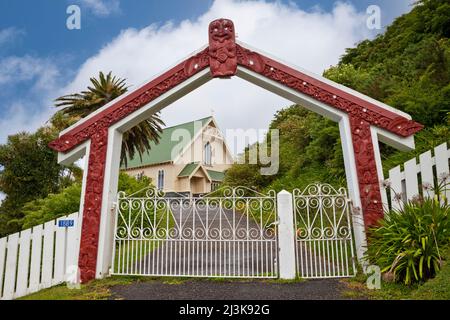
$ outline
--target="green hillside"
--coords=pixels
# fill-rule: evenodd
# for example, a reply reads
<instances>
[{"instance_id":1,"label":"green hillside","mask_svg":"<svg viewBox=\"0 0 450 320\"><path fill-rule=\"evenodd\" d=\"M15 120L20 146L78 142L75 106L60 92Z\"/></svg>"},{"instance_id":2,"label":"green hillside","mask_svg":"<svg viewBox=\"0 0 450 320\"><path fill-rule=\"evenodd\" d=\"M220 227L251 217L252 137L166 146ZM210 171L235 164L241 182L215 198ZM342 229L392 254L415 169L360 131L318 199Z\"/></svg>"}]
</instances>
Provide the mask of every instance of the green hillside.
<instances>
[{"instance_id":1,"label":"green hillside","mask_svg":"<svg viewBox=\"0 0 450 320\"><path fill-rule=\"evenodd\" d=\"M416 155L450 139L450 39L450 1L426 0L418 2L411 12L396 19L384 32L374 39L361 42L354 48L348 48L337 65L325 71L324 76L334 81L359 91L378 100L411 114L413 119L425 125L426 129L416 135L416 150L410 153L398 152L382 144L381 149L385 171ZM338 185L345 185L343 160L337 124L323 118L296 106L291 106L280 110L275 116L269 128L280 129L280 170L276 176L260 176L258 165L235 165L228 172L225 182L231 185L250 185L259 189L272 188L277 190L284 188L303 187L309 183L317 181L329 182Z\"/></svg>"}]
</instances>

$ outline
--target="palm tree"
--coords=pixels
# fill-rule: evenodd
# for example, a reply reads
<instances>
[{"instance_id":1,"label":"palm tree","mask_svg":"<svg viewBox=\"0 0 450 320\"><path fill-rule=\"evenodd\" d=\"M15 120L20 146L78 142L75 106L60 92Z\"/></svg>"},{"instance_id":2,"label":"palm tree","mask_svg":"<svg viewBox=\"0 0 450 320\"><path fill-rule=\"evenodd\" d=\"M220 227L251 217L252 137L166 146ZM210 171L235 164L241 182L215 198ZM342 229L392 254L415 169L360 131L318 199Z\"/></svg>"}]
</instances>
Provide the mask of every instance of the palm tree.
<instances>
[{"instance_id":1,"label":"palm tree","mask_svg":"<svg viewBox=\"0 0 450 320\"><path fill-rule=\"evenodd\" d=\"M78 120L85 117L126 92L128 88L125 83L125 79L121 79L114 76L110 72L105 76L101 71L97 80L95 77L89 79L93 86L88 86L87 90L80 93L71 94L60 97L55 100L55 107L63 107L55 115L52 120L56 126L68 126ZM124 133L121 154L121 163L127 166L127 159L133 159L137 151L142 161L142 155L150 150L152 141L158 144L164 122L160 118L159 113L153 115L148 119L142 122L128 131Z\"/></svg>"}]
</instances>

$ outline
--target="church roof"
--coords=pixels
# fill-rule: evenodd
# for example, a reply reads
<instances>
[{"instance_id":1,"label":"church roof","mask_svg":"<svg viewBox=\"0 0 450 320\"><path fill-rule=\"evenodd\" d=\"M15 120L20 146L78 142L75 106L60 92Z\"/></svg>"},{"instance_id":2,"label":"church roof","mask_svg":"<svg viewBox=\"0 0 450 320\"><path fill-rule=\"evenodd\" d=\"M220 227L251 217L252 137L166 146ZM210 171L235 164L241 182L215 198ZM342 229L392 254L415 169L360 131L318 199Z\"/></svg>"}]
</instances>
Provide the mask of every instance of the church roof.
<instances>
[{"instance_id":1,"label":"church roof","mask_svg":"<svg viewBox=\"0 0 450 320\"><path fill-rule=\"evenodd\" d=\"M185 166L178 175L178 177L188 177L198 168L200 164L197 162L192 162L194 163L190 163Z\"/></svg>"},{"instance_id":2,"label":"church roof","mask_svg":"<svg viewBox=\"0 0 450 320\"><path fill-rule=\"evenodd\" d=\"M180 142L183 149L189 145L193 140L184 139L172 141L172 133L178 129L183 129L187 130L192 138L193 139L202 128L213 119L212 116L184 123L175 126L164 128L158 144L152 142L150 143L151 149L142 155L142 161L138 153L131 159L127 159L127 165L126 169L136 168L151 165L173 161L173 156L172 151ZM121 169L125 169L124 165ZM196 121L197 125L195 125Z\"/></svg>"},{"instance_id":3,"label":"church roof","mask_svg":"<svg viewBox=\"0 0 450 320\"><path fill-rule=\"evenodd\" d=\"M211 180L216 181L223 181L225 176L225 173L223 172L211 170L207 169L208 174L211 178Z\"/></svg>"},{"instance_id":4,"label":"church roof","mask_svg":"<svg viewBox=\"0 0 450 320\"><path fill-rule=\"evenodd\" d=\"M178 175L178 177L189 177L194 173L201 167L205 170L207 174L212 181L216 181L220 182L224 180L225 174L224 172L223 172L207 169L198 162L193 162L188 164L181 170L181 171Z\"/></svg>"}]
</instances>

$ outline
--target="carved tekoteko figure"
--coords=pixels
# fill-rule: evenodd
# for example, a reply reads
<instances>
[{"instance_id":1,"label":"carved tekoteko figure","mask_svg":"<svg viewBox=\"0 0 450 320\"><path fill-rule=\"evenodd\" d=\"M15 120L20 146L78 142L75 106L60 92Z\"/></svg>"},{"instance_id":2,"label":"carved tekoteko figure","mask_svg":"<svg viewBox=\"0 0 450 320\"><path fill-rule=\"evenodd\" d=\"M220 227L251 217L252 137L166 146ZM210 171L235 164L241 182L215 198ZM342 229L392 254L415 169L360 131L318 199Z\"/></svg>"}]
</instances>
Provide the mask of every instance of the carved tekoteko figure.
<instances>
[{"instance_id":1,"label":"carved tekoteko figure","mask_svg":"<svg viewBox=\"0 0 450 320\"><path fill-rule=\"evenodd\" d=\"M236 74L237 66L237 52L235 40L235 31L233 21L226 19L218 19L210 23L209 28L209 47L210 67L211 73L213 77L229 77Z\"/></svg>"}]
</instances>

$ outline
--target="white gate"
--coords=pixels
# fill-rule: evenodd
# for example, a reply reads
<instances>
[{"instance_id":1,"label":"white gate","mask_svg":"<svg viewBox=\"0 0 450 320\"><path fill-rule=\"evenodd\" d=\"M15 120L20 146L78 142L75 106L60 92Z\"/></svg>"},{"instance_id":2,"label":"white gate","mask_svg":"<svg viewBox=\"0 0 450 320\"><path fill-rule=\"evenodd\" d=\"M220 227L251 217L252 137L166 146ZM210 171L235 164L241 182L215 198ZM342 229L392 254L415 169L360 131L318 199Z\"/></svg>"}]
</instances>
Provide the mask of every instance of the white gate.
<instances>
[{"instance_id":1,"label":"white gate","mask_svg":"<svg viewBox=\"0 0 450 320\"><path fill-rule=\"evenodd\" d=\"M302 191L297 189L293 191L296 235L296 256L297 274L302 278L329 278L354 276L356 272L350 208L350 201L344 188L336 190L331 186L326 184L312 184Z\"/></svg>"},{"instance_id":2,"label":"white gate","mask_svg":"<svg viewBox=\"0 0 450 320\"><path fill-rule=\"evenodd\" d=\"M112 274L123 275L221 277L278 278L278 267L277 263L278 253L276 192L262 194L244 187L237 188L223 188L202 197L187 197L176 194L165 194L154 189L147 189L140 193L127 196L123 193L119 193L116 211L115 246L112 264Z\"/></svg>"}]
</instances>

